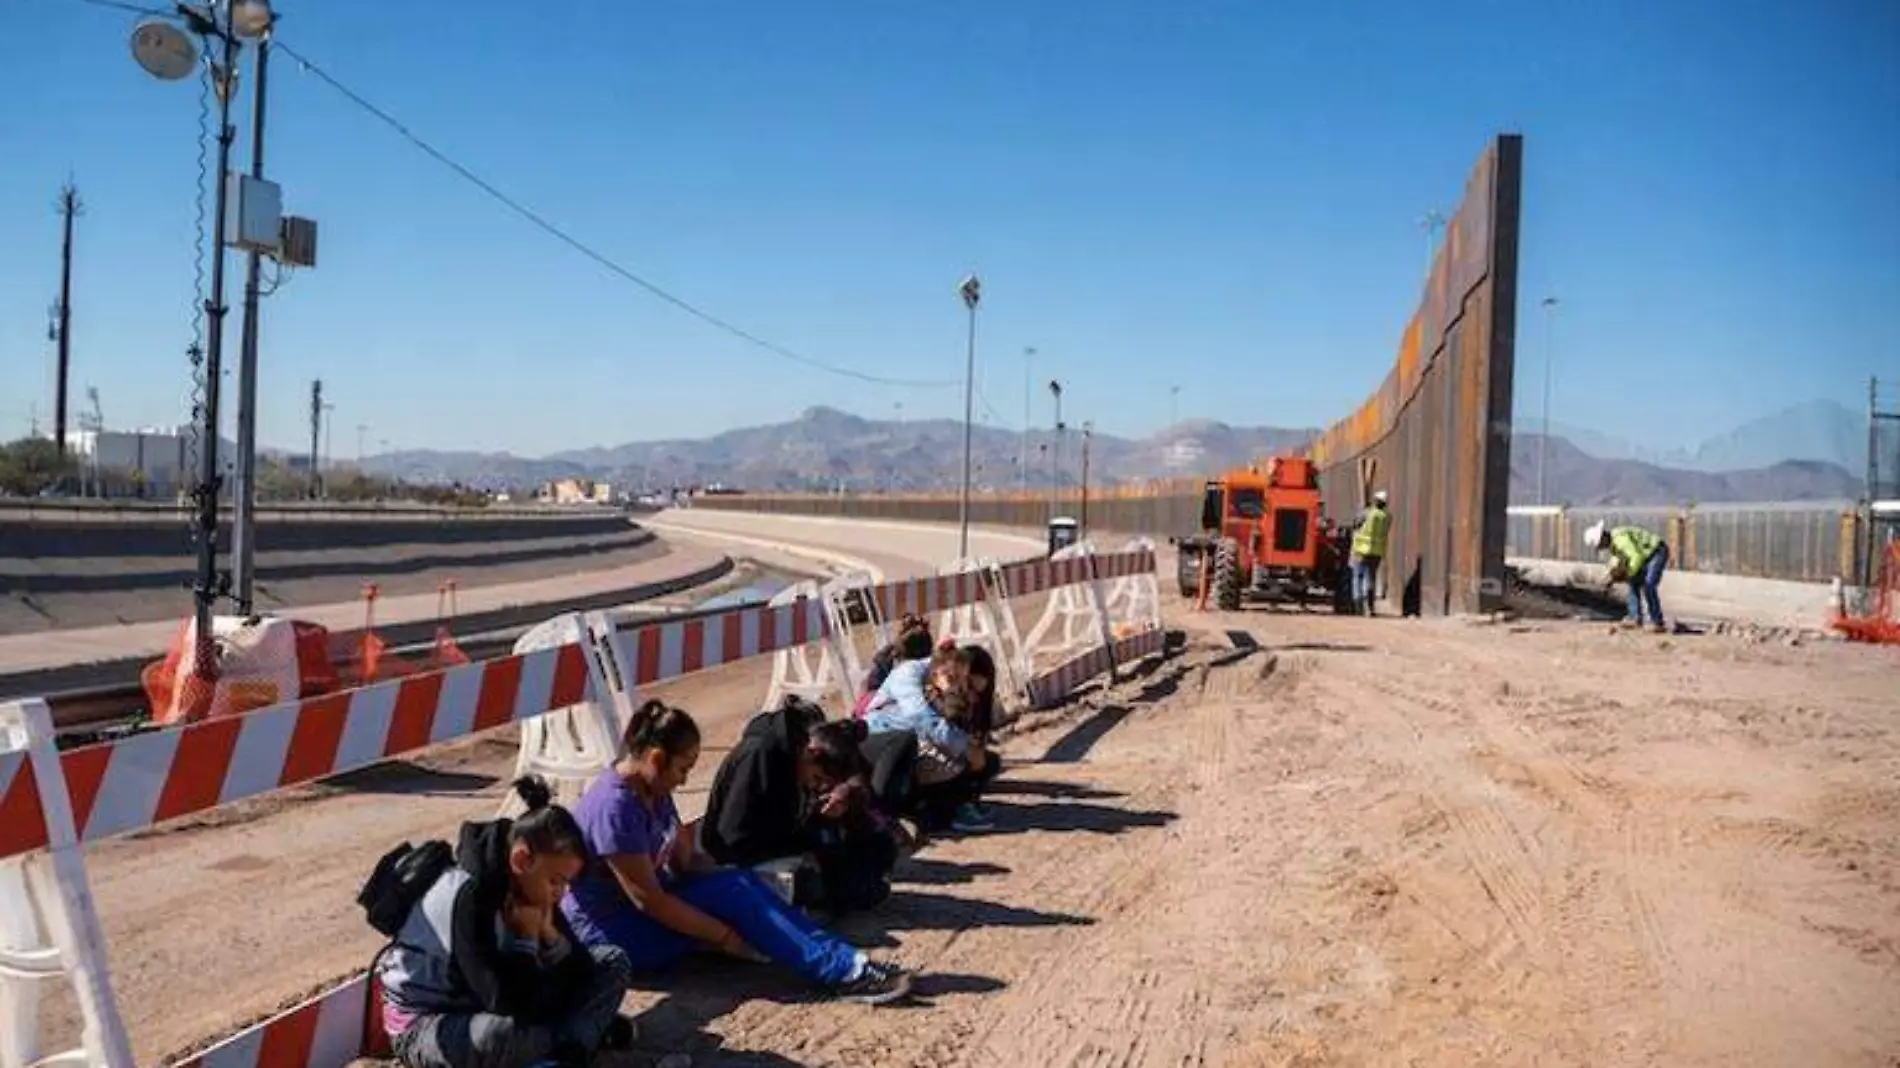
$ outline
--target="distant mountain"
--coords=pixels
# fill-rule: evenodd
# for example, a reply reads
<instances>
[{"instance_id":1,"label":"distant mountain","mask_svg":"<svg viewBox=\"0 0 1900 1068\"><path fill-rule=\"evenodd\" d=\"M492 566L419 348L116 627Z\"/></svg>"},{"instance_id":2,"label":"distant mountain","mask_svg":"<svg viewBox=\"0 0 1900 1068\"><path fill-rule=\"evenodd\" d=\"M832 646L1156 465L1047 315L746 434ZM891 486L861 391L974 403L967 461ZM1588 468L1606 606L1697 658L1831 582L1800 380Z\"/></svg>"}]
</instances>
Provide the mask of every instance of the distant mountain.
<instances>
[{"instance_id":1,"label":"distant mountain","mask_svg":"<svg viewBox=\"0 0 1900 1068\"><path fill-rule=\"evenodd\" d=\"M1595 458L1565 439L1553 436L1548 443L1547 501L1575 505L1647 505L1757 501L1835 500L1859 496L1864 479L1839 465L1812 461L1790 460L1754 468L1715 472L1666 467L1634 460ZM1520 433L1513 438L1511 500L1514 505L1538 502L1539 436Z\"/></svg>"},{"instance_id":2,"label":"distant mountain","mask_svg":"<svg viewBox=\"0 0 1900 1068\"><path fill-rule=\"evenodd\" d=\"M372 456L362 465L371 473L424 483L460 483L478 488L523 490L569 476L607 482L619 491L716 484L757 491L909 491L954 488L961 479L962 424L952 420L878 420L819 406L788 422L731 430L705 438L642 442L566 451L542 458L524 458L505 453L411 451ZM1748 500L1813 500L1855 497L1860 491L1859 469L1824 460L1781 459L1732 470L1706 470L1626 456L1601 457L1554 433L1550 446L1549 500L1579 504L1668 504ZM1189 420L1140 440L1093 434L1088 451L1092 485L1209 474L1303 446L1314 430L1240 426ZM972 433L973 468L978 488L1047 488L1052 481L1052 433L1036 429L1026 441L1019 432L979 425ZM1701 448L1710 463L1724 455L1748 458L1808 441L1812 451L1842 442L1831 428L1838 413L1810 404L1739 428ZM1536 501L1537 434L1520 432L1513 442L1512 502ZM1072 427L1062 439L1060 482L1069 487L1081 481L1082 434ZM1613 439L1589 437L1596 447L1614 448Z\"/></svg>"},{"instance_id":3,"label":"distant mountain","mask_svg":"<svg viewBox=\"0 0 1900 1068\"><path fill-rule=\"evenodd\" d=\"M367 457L363 466L372 473L421 482L457 482L485 489L528 488L562 477L591 478L629 490L715 483L756 490L915 490L950 487L960 483L963 427L955 420L877 420L819 406L788 422L730 430L707 438L638 442L566 451L535 460L504 453L409 451ZM1233 426L1211 421L1190 421L1140 440L1093 433L1089 443L1090 482L1097 485L1194 474L1243 464L1259 456L1296 448L1314 436L1315 430ZM1054 434L1045 428L1031 432L1026 442L1021 432L978 426L972 434L972 461L978 486L1046 488L1052 481ZM1059 482L1073 486L1081 479L1082 433L1073 425L1061 436Z\"/></svg>"},{"instance_id":4,"label":"distant mountain","mask_svg":"<svg viewBox=\"0 0 1900 1068\"><path fill-rule=\"evenodd\" d=\"M1563 438L1589 455L1600 459L1638 461L1658 466L1705 472L1720 472L1771 467L1785 461L1809 461L1838 466L1857 474L1864 472L1867 458L1867 414L1830 400L1816 400L1799 404L1747 422L1688 448L1644 445L1575 425L1553 421L1550 430L1552 438ZM1540 430L1537 420L1519 414L1518 429L1533 434Z\"/></svg>"}]
</instances>

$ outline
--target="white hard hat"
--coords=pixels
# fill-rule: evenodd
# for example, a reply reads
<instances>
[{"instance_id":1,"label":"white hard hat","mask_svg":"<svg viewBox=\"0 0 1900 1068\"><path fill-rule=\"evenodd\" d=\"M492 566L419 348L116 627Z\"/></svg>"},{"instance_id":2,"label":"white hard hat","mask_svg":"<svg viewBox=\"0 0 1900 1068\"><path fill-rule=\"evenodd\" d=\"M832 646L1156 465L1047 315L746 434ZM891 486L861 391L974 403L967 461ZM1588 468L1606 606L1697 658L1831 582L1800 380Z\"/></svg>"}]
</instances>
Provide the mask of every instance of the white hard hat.
<instances>
[{"instance_id":1,"label":"white hard hat","mask_svg":"<svg viewBox=\"0 0 1900 1068\"><path fill-rule=\"evenodd\" d=\"M1373 496L1374 501L1381 503L1386 503L1388 499L1387 491L1382 489L1375 492Z\"/></svg>"},{"instance_id":2,"label":"white hard hat","mask_svg":"<svg viewBox=\"0 0 1900 1068\"><path fill-rule=\"evenodd\" d=\"M1584 540L1587 547L1594 548L1600 544L1606 531L1605 523L1598 521L1587 528L1584 533Z\"/></svg>"}]
</instances>

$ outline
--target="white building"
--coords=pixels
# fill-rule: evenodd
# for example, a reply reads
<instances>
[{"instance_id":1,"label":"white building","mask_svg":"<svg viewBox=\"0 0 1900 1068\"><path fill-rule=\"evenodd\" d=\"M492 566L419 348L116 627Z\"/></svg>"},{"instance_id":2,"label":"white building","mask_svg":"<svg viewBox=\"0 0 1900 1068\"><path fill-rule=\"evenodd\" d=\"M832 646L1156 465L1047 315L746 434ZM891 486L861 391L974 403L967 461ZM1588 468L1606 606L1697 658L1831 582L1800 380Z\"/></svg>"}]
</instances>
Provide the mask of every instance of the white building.
<instances>
[{"instance_id":1,"label":"white building","mask_svg":"<svg viewBox=\"0 0 1900 1068\"><path fill-rule=\"evenodd\" d=\"M142 478L150 494L164 496L185 490L196 481L197 471L193 462L203 462L201 457L194 457L192 446L198 436L194 428L148 428L131 431L83 430L68 432L68 450L80 464L82 475L92 472L111 472ZM218 466L228 472L235 462L236 448L234 441L220 440Z\"/></svg>"}]
</instances>

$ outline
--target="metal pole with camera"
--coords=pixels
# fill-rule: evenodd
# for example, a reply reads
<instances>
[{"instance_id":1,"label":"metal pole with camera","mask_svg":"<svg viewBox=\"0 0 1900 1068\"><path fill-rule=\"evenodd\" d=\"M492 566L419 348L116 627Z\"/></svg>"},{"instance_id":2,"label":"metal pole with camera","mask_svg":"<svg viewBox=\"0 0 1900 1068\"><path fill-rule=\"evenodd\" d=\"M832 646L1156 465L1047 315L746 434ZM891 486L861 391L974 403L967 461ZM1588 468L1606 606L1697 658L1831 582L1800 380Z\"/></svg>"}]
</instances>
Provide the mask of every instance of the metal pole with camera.
<instances>
[{"instance_id":1,"label":"metal pole with camera","mask_svg":"<svg viewBox=\"0 0 1900 1068\"><path fill-rule=\"evenodd\" d=\"M959 286L959 292L968 312L966 360L965 402L961 490L959 508L959 559L968 558L970 510L972 475L973 407L973 391L976 323L981 287L979 279L973 274L964 279Z\"/></svg>"},{"instance_id":2,"label":"metal pole with camera","mask_svg":"<svg viewBox=\"0 0 1900 1068\"><path fill-rule=\"evenodd\" d=\"M244 314L239 361L233 535L233 573L238 615L250 618L254 611L257 374L260 285L262 249L255 243L248 244L244 303ZM259 188L263 179L267 73L274 14L261 2L263 25L257 36L251 124L251 188Z\"/></svg>"}]
</instances>

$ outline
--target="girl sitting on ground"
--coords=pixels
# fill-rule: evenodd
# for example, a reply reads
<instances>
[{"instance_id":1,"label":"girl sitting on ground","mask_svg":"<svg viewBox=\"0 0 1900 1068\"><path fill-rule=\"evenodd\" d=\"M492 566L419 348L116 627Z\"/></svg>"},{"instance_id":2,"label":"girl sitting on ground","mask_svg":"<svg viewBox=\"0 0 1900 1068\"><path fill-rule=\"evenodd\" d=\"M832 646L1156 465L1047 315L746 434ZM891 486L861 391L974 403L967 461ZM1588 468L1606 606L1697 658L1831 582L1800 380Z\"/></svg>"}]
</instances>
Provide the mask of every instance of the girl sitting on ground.
<instances>
[{"instance_id":1,"label":"girl sitting on ground","mask_svg":"<svg viewBox=\"0 0 1900 1068\"><path fill-rule=\"evenodd\" d=\"M399 1062L409 1068L527 1068L532 1065L583 1066L598 1048L626 1048L634 1037L631 1022L617 1015L632 971L626 955L610 945L583 946L557 907L570 880L582 870L586 851L581 830L567 810L551 804L547 784L527 777L513 785L528 811L518 819L463 824L453 867L439 875L413 907L375 969L383 988L384 1024Z\"/></svg>"},{"instance_id":2,"label":"girl sitting on ground","mask_svg":"<svg viewBox=\"0 0 1900 1068\"><path fill-rule=\"evenodd\" d=\"M574 813L594 858L572 884L562 906L573 927L588 944L619 946L637 971L657 969L700 947L711 947L744 960L772 960L842 999L872 1004L891 1003L909 992L910 976L894 966L870 960L864 953L818 927L801 911L783 901L758 874L747 868L721 868L697 846L697 825L682 824L672 795L689 777L700 755L700 733L690 714L651 699L634 712L625 731L622 756L591 783Z\"/></svg>"},{"instance_id":3,"label":"girl sitting on ground","mask_svg":"<svg viewBox=\"0 0 1900 1068\"><path fill-rule=\"evenodd\" d=\"M858 749L866 734L863 722L852 720L825 721L823 709L803 699L789 696L780 709L755 716L715 774L698 843L714 860L727 865L753 867L783 858L806 858L795 884L794 903L837 913L873 907L889 895L888 877L897 860L898 844L887 828L880 826L868 808L870 770Z\"/></svg>"},{"instance_id":4,"label":"girl sitting on ground","mask_svg":"<svg viewBox=\"0 0 1900 1068\"><path fill-rule=\"evenodd\" d=\"M908 777L908 794L900 802L903 814L915 817L926 832L949 828L963 832L987 828L987 816L966 806L1000 766L987 748L987 711L993 696L993 664L987 654L973 646L962 649L947 647L929 660L899 663L871 702L865 719L875 750L887 735L912 734L916 740L916 755ZM979 675L977 666L989 668Z\"/></svg>"},{"instance_id":5,"label":"girl sitting on ground","mask_svg":"<svg viewBox=\"0 0 1900 1068\"><path fill-rule=\"evenodd\" d=\"M862 719L869 703L894 669L901 663L928 659L933 651L929 622L917 615L906 615L900 624L895 639L874 653L864 684L853 709L854 718Z\"/></svg>"}]
</instances>

